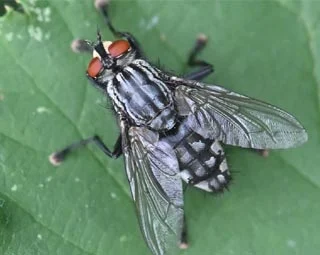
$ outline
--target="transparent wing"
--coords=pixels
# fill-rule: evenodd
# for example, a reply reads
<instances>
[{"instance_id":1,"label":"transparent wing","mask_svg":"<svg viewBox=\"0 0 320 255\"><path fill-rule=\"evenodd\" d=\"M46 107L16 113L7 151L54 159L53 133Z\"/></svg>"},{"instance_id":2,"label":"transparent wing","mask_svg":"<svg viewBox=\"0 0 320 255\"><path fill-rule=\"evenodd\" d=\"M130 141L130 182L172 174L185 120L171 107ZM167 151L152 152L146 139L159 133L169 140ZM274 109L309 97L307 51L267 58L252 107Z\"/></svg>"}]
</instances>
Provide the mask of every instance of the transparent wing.
<instances>
[{"instance_id":1,"label":"transparent wing","mask_svg":"<svg viewBox=\"0 0 320 255\"><path fill-rule=\"evenodd\" d=\"M247 148L264 149L276 149L294 147L307 141L308 137L306 132L302 125L290 114L274 106L227 90L218 86L205 86L203 83L172 77L172 82L176 83L176 102L179 114L184 115L192 114L192 126L193 130L206 138L216 138L224 143Z\"/></svg>"},{"instance_id":2,"label":"transparent wing","mask_svg":"<svg viewBox=\"0 0 320 255\"><path fill-rule=\"evenodd\" d=\"M122 128L123 151L125 159L126 169L130 185L131 191L135 204L141 230L145 240L152 252L156 255L169 254L169 250L176 250L182 230L183 222L183 197L182 182L179 173L178 163L174 151L168 144L159 142L157 133L142 127L132 127L128 129Z\"/></svg>"}]
</instances>

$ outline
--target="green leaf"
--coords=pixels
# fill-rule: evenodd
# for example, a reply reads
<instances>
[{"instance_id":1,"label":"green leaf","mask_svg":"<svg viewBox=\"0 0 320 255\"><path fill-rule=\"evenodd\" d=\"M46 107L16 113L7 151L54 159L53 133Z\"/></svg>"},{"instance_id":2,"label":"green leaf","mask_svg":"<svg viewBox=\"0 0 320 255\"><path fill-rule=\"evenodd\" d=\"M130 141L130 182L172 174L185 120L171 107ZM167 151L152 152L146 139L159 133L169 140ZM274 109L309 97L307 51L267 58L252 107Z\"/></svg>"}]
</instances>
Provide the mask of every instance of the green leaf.
<instances>
[{"instance_id":1,"label":"green leaf","mask_svg":"<svg viewBox=\"0 0 320 255\"><path fill-rule=\"evenodd\" d=\"M188 71L185 63L188 52L199 32L205 33L209 39L208 45L202 54L203 58L215 65L215 74L207 79L208 83L222 84L227 88L272 103L294 114L305 126L309 134L309 142L299 148L282 151L272 151L270 157L266 159L251 151L227 147L230 168L234 171L234 183L223 196L215 197L192 188L187 188L185 200L190 242L190 248L182 254L246 255L253 254L318 254L320 247L319 225L320 205L319 136L320 34L319 19L320 3L315 1L147 1L140 0L111 2L111 13L115 26L136 35L150 59L179 74ZM114 115L107 109L104 97L89 84L84 75L90 56L74 54L70 49L70 43L75 38L95 39L97 24L106 39L113 39L94 7L92 1L59 0L51 1L24 1L25 14L9 11L0 21L0 45L1 49L0 78L0 254L31 255L36 254L57 255L150 254L140 233L125 174L122 160L107 159L94 145L77 152L56 169L47 160L50 153L76 140L99 134L110 147L115 141L118 131Z\"/></svg>"}]
</instances>

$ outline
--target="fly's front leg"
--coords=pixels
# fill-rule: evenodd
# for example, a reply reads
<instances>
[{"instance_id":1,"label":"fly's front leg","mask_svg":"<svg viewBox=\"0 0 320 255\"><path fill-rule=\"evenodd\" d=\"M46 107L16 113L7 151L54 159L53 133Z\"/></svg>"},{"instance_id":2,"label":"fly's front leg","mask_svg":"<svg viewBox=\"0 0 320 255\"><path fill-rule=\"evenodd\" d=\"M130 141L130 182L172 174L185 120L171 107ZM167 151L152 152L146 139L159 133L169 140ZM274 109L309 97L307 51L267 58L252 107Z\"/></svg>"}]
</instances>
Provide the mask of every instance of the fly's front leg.
<instances>
[{"instance_id":1,"label":"fly's front leg","mask_svg":"<svg viewBox=\"0 0 320 255\"><path fill-rule=\"evenodd\" d=\"M109 12L109 4L110 0L95 0L95 6L101 13L105 21L105 22L109 29L115 37L122 37L127 39L131 46L132 47L137 51L140 56L142 55L142 52L140 48L139 44L137 40L131 33L127 32L122 32L115 29L111 21L111 20L108 10Z\"/></svg>"},{"instance_id":2,"label":"fly's front leg","mask_svg":"<svg viewBox=\"0 0 320 255\"><path fill-rule=\"evenodd\" d=\"M117 158L122 154L121 139L121 134L118 138L114 146L114 148L112 152L103 142L99 136L95 135L86 139L81 140L70 145L58 151L53 153L49 156L49 160L53 165L57 166L61 164L69 154L75 150L84 146L92 142L96 144L100 150L101 150L108 156L113 158Z\"/></svg>"},{"instance_id":3,"label":"fly's front leg","mask_svg":"<svg viewBox=\"0 0 320 255\"><path fill-rule=\"evenodd\" d=\"M125 38L130 44L132 48L136 51L138 56L143 56L142 51L137 40L131 33L118 31L112 24L108 10L109 10L109 4L110 0L95 0L95 6L97 10L101 13L105 21L105 22L109 29L115 37ZM80 39L75 39L71 44L71 49L76 53L88 53L92 54L93 49L92 48L87 42L86 40Z\"/></svg>"},{"instance_id":4,"label":"fly's front leg","mask_svg":"<svg viewBox=\"0 0 320 255\"><path fill-rule=\"evenodd\" d=\"M187 64L192 67L200 67L199 70L190 73L185 75L184 78L191 80L201 80L210 74L214 72L213 65L210 64L203 60L200 60L197 58L199 54L203 49L205 46L207 42L207 38L205 35L201 34L202 35L199 35L194 45L189 54L188 60Z\"/></svg>"}]
</instances>

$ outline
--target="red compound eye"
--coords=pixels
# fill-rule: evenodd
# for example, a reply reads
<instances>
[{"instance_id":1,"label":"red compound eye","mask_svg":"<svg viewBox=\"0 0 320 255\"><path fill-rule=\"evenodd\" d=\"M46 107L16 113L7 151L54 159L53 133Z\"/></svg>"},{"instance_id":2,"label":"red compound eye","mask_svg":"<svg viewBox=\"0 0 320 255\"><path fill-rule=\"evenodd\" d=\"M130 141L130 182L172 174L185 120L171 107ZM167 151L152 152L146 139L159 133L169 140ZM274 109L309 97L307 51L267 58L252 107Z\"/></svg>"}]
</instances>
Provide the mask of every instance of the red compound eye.
<instances>
[{"instance_id":1,"label":"red compound eye","mask_svg":"<svg viewBox=\"0 0 320 255\"><path fill-rule=\"evenodd\" d=\"M93 78L97 76L103 67L102 63L98 57L96 57L92 59L89 64L87 70L88 75Z\"/></svg>"},{"instance_id":2,"label":"red compound eye","mask_svg":"<svg viewBox=\"0 0 320 255\"><path fill-rule=\"evenodd\" d=\"M116 41L115 41L108 47L108 51L111 56L113 57L117 57L123 54L129 50L130 49L130 45L128 41L124 40L118 40Z\"/></svg>"}]
</instances>

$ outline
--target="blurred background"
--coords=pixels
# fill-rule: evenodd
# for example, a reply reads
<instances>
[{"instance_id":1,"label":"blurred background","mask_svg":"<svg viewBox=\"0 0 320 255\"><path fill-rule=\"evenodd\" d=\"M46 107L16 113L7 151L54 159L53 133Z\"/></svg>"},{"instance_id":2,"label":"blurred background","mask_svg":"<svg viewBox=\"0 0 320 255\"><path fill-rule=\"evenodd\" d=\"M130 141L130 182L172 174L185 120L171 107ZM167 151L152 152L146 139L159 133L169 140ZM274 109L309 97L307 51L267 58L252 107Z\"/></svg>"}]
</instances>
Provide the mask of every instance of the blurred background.
<instances>
[{"instance_id":1,"label":"blurred background","mask_svg":"<svg viewBox=\"0 0 320 255\"><path fill-rule=\"evenodd\" d=\"M178 74L183 74L189 70L186 65L187 55L199 33L208 35L208 45L200 56L215 66L215 73L206 79L207 83L222 85L226 88L276 105L295 115L309 132L309 142L296 149L273 151L268 158L260 157L256 152L227 146L228 161L234 180L229 192L215 196L190 188L185 191L185 208L190 235L190 248L180 254L225 255L318 254L320 247L319 223L320 205L319 137L320 33L319 21L320 1L205 1L112 0L109 13L118 30L130 31L137 37L150 61ZM76 54L71 51L70 44L74 38L95 39L98 25L105 40L113 40L111 33L107 30L92 1L60 0L20 0L24 13L19 6L15 12L7 6L13 6L11 0L2 1L0 3L0 113L0 254L8 255L61 254L93 255L112 254L150 254L140 233L125 174L122 158L115 160L107 158L94 145L77 152L58 168L53 167L47 159L50 153L76 140L98 133L109 146L113 146L118 133L117 124L105 98L89 84L84 73L92 56Z\"/></svg>"}]
</instances>

